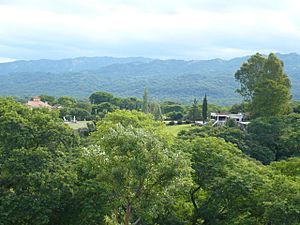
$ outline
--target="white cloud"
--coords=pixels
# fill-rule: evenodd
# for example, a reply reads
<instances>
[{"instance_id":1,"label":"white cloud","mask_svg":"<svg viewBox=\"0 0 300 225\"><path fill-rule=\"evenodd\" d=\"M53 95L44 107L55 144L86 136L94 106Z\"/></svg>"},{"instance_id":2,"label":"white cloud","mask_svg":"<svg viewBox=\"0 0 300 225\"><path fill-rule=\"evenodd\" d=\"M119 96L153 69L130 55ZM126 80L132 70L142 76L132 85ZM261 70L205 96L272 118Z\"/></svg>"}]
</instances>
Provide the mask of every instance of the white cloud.
<instances>
[{"instance_id":1,"label":"white cloud","mask_svg":"<svg viewBox=\"0 0 300 225\"><path fill-rule=\"evenodd\" d=\"M0 63L12 62L16 60L14 59L8 58L0 57Z\"/></svg>"},{"instance_id":2,"label":"white cloud","mask_svg":"<svg viewBox=\"0 0 300 225\"><path fill-rule=\"evenodd\" d=\"M127 56L140 55L154 57L200 58L225 57L232 57L258 51L295 52L300 52L300 17L298 11L300 2L293 0L254 1L222 0L217 1L201 0L154 0L150 1L132 0L123 1L119 0L104 1L100 0L54 0L50 1L24 0L16 0L6 1L0 0L0 51L0 55L12 58L58 58L85 55L104 55Z\"/></svg>"}]
</instances>

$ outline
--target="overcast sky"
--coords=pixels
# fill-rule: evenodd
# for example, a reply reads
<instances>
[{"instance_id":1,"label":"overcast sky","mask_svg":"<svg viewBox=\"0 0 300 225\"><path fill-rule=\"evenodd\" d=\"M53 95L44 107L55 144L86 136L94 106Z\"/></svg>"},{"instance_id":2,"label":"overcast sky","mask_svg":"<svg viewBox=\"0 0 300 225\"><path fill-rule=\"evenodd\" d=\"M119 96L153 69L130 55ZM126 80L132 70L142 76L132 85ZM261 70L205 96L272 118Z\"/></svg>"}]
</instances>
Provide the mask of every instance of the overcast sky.
<instances>
[{"instance_id":1,"label":"overcast sky","mask_svg":"<svg viewBox=\"0 0 300 225\"><path fill-rule=\"evenodd\" d=\"M83 56L115 56L119 57L138 56L160 58L193 59L230 58L238 56L247 55L257 52L267 53L271 51L283 53L295 52L300 53L300 1L296 0L144 0L0 0L0 61L11 59L33 59L48 58L53 59Z\"/></svg>"}]
</instances>

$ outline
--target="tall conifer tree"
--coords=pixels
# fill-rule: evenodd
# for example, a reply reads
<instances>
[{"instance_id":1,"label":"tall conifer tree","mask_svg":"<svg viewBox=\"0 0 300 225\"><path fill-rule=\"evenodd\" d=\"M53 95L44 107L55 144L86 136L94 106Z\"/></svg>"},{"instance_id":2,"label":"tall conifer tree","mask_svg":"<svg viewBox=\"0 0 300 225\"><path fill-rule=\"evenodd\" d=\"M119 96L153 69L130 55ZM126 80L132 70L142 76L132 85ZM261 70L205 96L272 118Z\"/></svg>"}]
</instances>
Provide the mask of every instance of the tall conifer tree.
<instances>
[{"instance_id":1,"label":"tall conifer tree","mask_svg":"<svg viewBox=\"0 0 300 225\"><path fill-rule=\"evenodd\" d=\"M143 99L142 111L145 113L149 113L149 107L148 94L148 90L145 86L144 92Z\"/></svg>"},{"instance_id":2,"label":"tall conifer tree","mask_svg":"<svg viewBox=\"0 0 300 225\"><path fill-rule=\"evenodd\" d=\"M205 96L203 100L202 109L202 115L203 121L204 123L207 119L208 115L208 108L207 97L205 93Z\"/></svg>"}]
</instances>

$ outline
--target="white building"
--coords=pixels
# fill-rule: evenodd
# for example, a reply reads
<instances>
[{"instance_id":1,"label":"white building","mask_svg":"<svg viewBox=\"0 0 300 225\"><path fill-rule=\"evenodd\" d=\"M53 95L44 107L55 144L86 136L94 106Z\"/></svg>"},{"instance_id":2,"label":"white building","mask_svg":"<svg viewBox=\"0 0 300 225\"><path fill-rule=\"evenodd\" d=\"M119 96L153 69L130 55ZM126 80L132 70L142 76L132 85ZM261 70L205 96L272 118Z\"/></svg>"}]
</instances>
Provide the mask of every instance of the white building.
<instances>
[{"instance_id":1,"label":"white building","mask_svg":"<svg viewBox=\"0 0 300 225\"><path fill-rule=\"evenodd\" d=\"M213 126L217 126L224 125L229 119L233 119L236 123L243 123L243 117L244 117L242 113L233 114L217 113L211 113L211 120L213 120L214 121Z\"/></svg>"}]
</instances>

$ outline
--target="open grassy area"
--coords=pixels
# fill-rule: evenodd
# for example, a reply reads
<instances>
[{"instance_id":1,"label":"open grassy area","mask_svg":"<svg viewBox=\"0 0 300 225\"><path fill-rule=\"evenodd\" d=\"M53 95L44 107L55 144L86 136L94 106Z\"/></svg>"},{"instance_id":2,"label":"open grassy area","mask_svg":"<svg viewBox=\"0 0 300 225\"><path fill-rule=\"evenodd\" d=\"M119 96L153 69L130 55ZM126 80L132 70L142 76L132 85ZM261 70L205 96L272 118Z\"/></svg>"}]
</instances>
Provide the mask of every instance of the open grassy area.
<instances>
[{"instance_id":1,"label":"open grassy area","mask_svg":"<svg viewBox=\"0 0 300 225\"><path fill-rule=\"evenodd\" d=\"M65 123L68 125L73 129L75 130L81 128L85 128L87 127L87 123L92 122L90 121L77 121L77 123L70 123L72 122Z\"/></svg>"},{"instance_id":2,"label":"open grassy area","mask_svg":"<svg viewBox=\"0 0 300 225\"><path fill-rule=\"evenodd\" d=\"M184 124L182 125L177 125L167 126L167 130L172 134L175 136L177 136L178 133L182 130L187 130L191 128L192 127L191 124Z\"/></svg>"}]
</instances>

